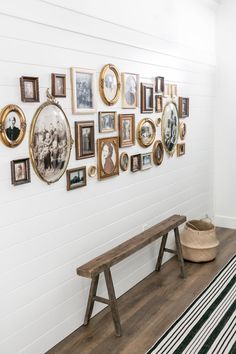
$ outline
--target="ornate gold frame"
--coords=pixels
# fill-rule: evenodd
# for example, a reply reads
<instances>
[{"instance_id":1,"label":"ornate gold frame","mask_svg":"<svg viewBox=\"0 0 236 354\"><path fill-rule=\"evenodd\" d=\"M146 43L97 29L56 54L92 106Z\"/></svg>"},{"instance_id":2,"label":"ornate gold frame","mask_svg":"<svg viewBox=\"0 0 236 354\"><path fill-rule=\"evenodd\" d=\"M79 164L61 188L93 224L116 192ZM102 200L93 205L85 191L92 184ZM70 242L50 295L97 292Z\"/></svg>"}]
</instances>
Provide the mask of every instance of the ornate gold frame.
<instances>
[{"instance_id":1,"label":"ornate gold frame","mask_svg":"<svg viewBox=\"0 0 236 354\"><path fill-rule=\"evenodd\" d=\"M119 141L118 137L107 137L109 138L105 138L97 139L97 159L98 169L97 167L98 173L98 179L104 179L112 176L119 175ZM116 155L116 162L115 162L113 171L110 173L109 174L104 171L102 164L101 154L103 150L104 145L108 143L110 143L114 146Z\"/></svg>"},{"instance_id":2,"label":"ornate gold frame","mask_svg":"<svg viewBox=\"0 0 236 354\"><path fill-rule=\"evenodd\" d=\"M137 130L137 139L139 143L142 147L146 147L150 146L153 142L155 138L156 134L156 128L155 124L153 120L149 118L144 118L138 123ZM142 139L141 133L141 129L144 124L148 122L150 124L153 130L153 134L150 142L145 144Z\"/></svg>"},{"instance_id":3,"label":"ornate gold frame","mask_svg":"<svg viewBox=\"0 0 236 354\"><path fill-rule=\"evenodd\" d=\"M180 139L183 141L185 139L187 131L187 127L185 122L181 122L183 123L180 123L179 132ZM184 131L184 135L183 133Z\"/></svg>"},{"instance_id":4,"label":"ornate gold frame","mask_svg":"<svg viewBox=\"0 0 236 354\"><path fill-rule=\"evenodd\" d=\"M35 113L31 124L30 131L29 147L30 157L34 170L38 177L42 180L48 184L51 184L56 182L62 177L66 170L69 162L72 146L74 142L73 138L72 137L69 122L65 113L62 108L52 95L49 94L49 90L47 88L47 94L48 100L39 106ZM64 116L67 129L68 129L69 134L69 138L67 144L68 147L68 144L70 149L68 159L65 163L62 174L56 179L52 181L49 181L44 178L39 172L36 165L33 152L32 150L33 148L33 142L35 126L38 118L43 109L49 105L53 105L59 108L62 112Z\"/></svg>"},{"instance_id":5,"label":"ornate gold frame","mask_svg":"<svg viewBox=\"0 0 236 354\"><path fill-rule=\"evenodd\" d=\"M122 147L127 147L135 145L135 114L119 114L119 146ZM122 137L123 128L122 123L123 120L130 120L131 128L131 137L129 141L128 140L124 141Z\"/></svg>"},{"instance_id":6,"label":"ornate gold frame","mask_svg":"<svg viewBox=\"0 0 236 354\"><path fill-rule=\"evenodd\" d=\"M100 73L99 82L99 89L100 95L104 103L108 105L109 106L114 105L118 100L120 95L120 91L121 85L120 76L118 71L116 67L112 64L106 64L102 69ZM104 87L104 82L106 74L109 69L113 71L116 77L117 83L117 88L116 93L113 99L111 100L108 99L105 94Z\"/></svg>"},{"instance_id":7,"label":"ornate gold frame","mask_svg":"<svg viewBox=\"0 0 236 354\"><path fill-rule=\"evenodd\" d=\"M163 163L164 153L164 149L162 141L158 140L154 143L153 150L153 160L154 164L158 166L161 165L162 161ZM156 151L158 146L162 147L161 148L162 154L162 156L160 160L157 159L155 151Z\"/></svg>"},{"instance_id":8,"label":"ornate gold frame","mask_svg":"<svg viewBox=\"0 0 236 354\"><path fill-rule=\"evenodd\" d=\"M19 145L23 140L26 132L26 119L24 113L20 107L16 105L11 104L6 106L5 106L2 110L0 114L0 132L1 138L4 144L9 147L15 147ZM20 120L20 132L18 137L16 140L12 141L7 137L5 126L5 122L7 117L10 112L15 112L19 118Z\"/></svg>"},{"instance_id":9,"label":"ornate gold frame","mask_svg":"<svg viewBox=\"0 0 236 354\"><path fill-rule=\"evenodd\" d=\"M127 171L129 166L129 156L126 152L122 152L120 156L120 167L122 171ZM124 166L123 159L125 155L128 157L128 163L126 167Z\"/></svg>"},{"instance_id":10,"label":"ornate gold frame","mask_svg":"<svg viewBox=\"0 0 236 354\"><path fill-rule=\"evenodd\" d=\"M88 176L92 178L96 176L97 174L97 167L93 165L89 167L88 170Z\"/></svg>"},{"instance_id":11,"label":"ornate gold frame","mask_svg":"<svg viewBox=\"0 0 236 354\"><path fill-rule=\"evenodd\" d=\"M162 123L161 127L162 137L162 142L165 150L169 156L173 156L175 152L177 143L178 143L179 131L179 127L180 123L179 122L179 118L177 106L175 102L173 101L169 101L164 107L162 115ZM176 110L178 119L178 123L177 136L175 144L172 150L173 151L169 151L166 146L164 142L164 122L165 124L164 117L166 107L171 103L176 107Z\"/></svg>"}]
</instances>

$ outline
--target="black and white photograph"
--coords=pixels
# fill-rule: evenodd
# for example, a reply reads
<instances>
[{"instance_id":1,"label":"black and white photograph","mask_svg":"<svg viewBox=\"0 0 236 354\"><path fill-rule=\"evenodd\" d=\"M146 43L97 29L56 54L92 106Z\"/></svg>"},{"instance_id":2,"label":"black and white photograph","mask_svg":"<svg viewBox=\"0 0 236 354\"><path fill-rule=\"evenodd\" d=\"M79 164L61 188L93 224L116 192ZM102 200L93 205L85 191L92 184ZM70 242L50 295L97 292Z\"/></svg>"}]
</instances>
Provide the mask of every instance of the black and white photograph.
<instances>
[{"instance_id":1,"label":"black and white photograph","mask_svg":"<svg viewBox=\"0 0 236 354\"><path fill-rule=\"evenodd\" d=\"M138 105L138 93L139 79L139 75L130 73L122 73L122 107L125 108L136 108Z\"/></svg>"},{"instance_id":2,"label":"black and white photograph","mask_svg":"<svg viewBox=\"0 0 236 354\"><path fill-rule=\"evenodd\" d=\"M112 64L106 64L102 69L100 73L99 82L99 88L101 97L104 103L109 106L113 105L118 101L120 93L120 85L121 87L120 79L120 75L117 68Z\"/></svg>"},{"instance_id":3,"label":"black and white photograph","mask_svg":"<svg viewBox=\"0 0 236 354\"><path fill-rule=\"evenodd\" d=\"M170 156L172 156L175 150L179 135L179 121L177 108L174 102L170 102L165 106L162 119L162 138L165 149Z\"/></svg>"},{"instance_id":4,"label":"black and white photograph","mask_svg":"<svg viewBox=\"0 0 236 354\"><path fill-rule=\"evenodd\" d=\"M155 92L160 95L163 95L164 93L164 77L159 76L155 78Z\"/></svg>"},{"instance_id":5,"label":"black and white photograph","mask_svg":"<svg viewBox=\"0 0 236 354\"><path fill-rule=\"evenodd\" d=\"M153 111L153 84L141 83L141 113L152 113Z\"/></svg>"},{"instance_id":6,"label":"black and white photograph","mask_svg":"<svg viewBox=\"0 0 236 354\"><path fill-rule=\"evenodd\" d=\"M99 132L102 133L113 132L117 130L116 125L117 125L116 121L117 119L117 115L115 111L112 111L108 112L99 112Z\"/></svg>"},{"instance_id":7,"label":"black and white photograph","mask_svg":"<svg viewBox=\"0 0 236 354\"><path fill-rule=\"evenodd\" d=\"M76 189L81 187L86 186L87 182L86 171L86 166L72 169L66 171L67 179L67 189L68 191Z\"/></svg>"},{"instance_id":8,"label":"black and white photograph","mask_svg":"<svg viewBox=\"0 0 236 354\"><path fill-rule=\"evenodd\" d=\"M159 140L158 140L154 143L153 150L153 160L154 164L158 166L161 165L161 164L163 160L164 154L164 150L162 142Z\"/></svg>"},{"instance_id":9,"label":"black and white photograph","mask_svg":"<svg viewBox=\"0 0 236 354\"><path fill-rule=\"evenodd\" d=\"M12 184L14 185L18 185L28 183L31 181L30 178L30 169L29 158L23 158L25 159L20 159L11 161L11 176Z\"/></svg>"},{"instance_id":10,"label":"black and white photograph","mask_svg":"<svg viewBox=\"0 0 236 354\"><path fill-rule=\"evenodd\" d=\"M135 155L131 155L131 172L136 172L140 170L141 168L141 154L137 154Z\"/></svg>"},{"instance_id":11,"label":"black and white photograph","mask_svg":"<svg viewBox=\"0 0 236 354\"><path fill-rule=\"evenodd\" d=\"M72 106L74 114L84 114L95 113L95 71L87 69L71 68L72 90Z\"/></svg>"},{"instance_id":12,"label":"black and white photograph","mask_svg":"<svg viewBox=\"0 0 236 354\"><path fill-rule=\"evenodd\" d=\"M119 143L120 147L126 147L131 146L135 144L135 115L133 114L119 114Z\"/></svg>"},{"instance_id":13,"label":"black and white photograph","mask_svg":"<svg viewBox=\"0 0 236 354\"><path fill-rule=\"evenodd\" d=\"M19 106L15 105L7 105L1 110L0 117L0 123L2 127L0 131L0 135L4 144L9 147L15 147L19 145L23 140L25 135L26 129L26 119L24 113Z\"/></svg>"},{"instance_id":14,"label":"black and white photograph","mask_svg":"<svg viewBox=\"0 0 236 354\"><path fill-rule=\"evenodd\" d=\"M124 153L121 153L120 158L120 167L122 171L127 171L129 164L129 156L126 152L122 152Z\"/></svg>"},{"instance_id":15,"label":"black and white photograph","mask_svg":"<svg viewBox=\"0 0 236 354\"><path fill-rule=\"evenodd\" d=\"M52 95L55 97L66 97L66 75L64 74L59 74L53 73L52 72L51 77Z\"/></svg>"},{"instance_id":16,"label":"black and white photograph","mask_svg":"<svg viewBox=\"0 0 236 354\"><path fill-rule=\"evenodd\" d=\"M21 96L21 100L24 102L38 102L39 100L39 81L38 77L34 77L22 76L20 79Z\"/></svg>"},{"instance_id":17,"label":"black and white photograph","mask_svg":"<svg viewBox=\"0 0 236 354\"><path fill-rule=\"evenodd\" d=\"M76 158L77 160L91 157L95 156L95 152L94 131L94 121L79 121L75 122L75 142Z\"/></svg>"},{"instance_id":18,"label":"black and white photograph","mask_svg":"<svg viewBox=\"0 0 236 354\"><path fill-rule=\"evenodd\" d=\"M181 118L185 118L189 116L189 98L183 97L179 97L179 117Z\"/></svg>"},{"instance_id":19,"label":"black and white photograph","mask_svg":"<svg viewBox=\"0 0 236 354\"><path fill-rule=\"evenodd\" d=\"M144 118L139 122L137 130L137 137L140 145L144 147L146 147L150 146L153 142L155 138L156 132L156 128L154 123L152 119L146 118Z\"/></svg>"},{"instance_id":20,"label":"black and white photograph","mask_svg":"<svg viewBox=\"0 0 236 354\"><path fill-rule=\"evenodd\" d=\"M161 95L156 95L155 98L155 110L157 113L161 113L163 110L163 96Z\"/></svg>"},{"instance_id":21,"label":"black and white photograph","mask_svg":"<svg viewBox=\"0 0 236 354\"><path fill-rule=\"evenodd\" d=\"M152 166L152 153L150 152L142 154L141 155L141 170L143 170L150 169Z\"/></svg>"}]
</instances>

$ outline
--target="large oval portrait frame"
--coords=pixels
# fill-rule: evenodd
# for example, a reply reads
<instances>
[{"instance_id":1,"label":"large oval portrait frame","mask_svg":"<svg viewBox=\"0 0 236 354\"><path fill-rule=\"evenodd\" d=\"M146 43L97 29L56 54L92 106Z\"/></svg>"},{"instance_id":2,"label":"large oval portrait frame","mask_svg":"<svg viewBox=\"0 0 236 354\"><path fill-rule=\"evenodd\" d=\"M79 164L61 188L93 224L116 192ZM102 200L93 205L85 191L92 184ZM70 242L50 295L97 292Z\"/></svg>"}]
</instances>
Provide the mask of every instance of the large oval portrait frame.
<instances>
[{"instance_id":1,"label":"large oval portrait frame","mask_svg":"<svg viewBox=\"0 0 236 354\"><path fill-rule=\"evenodd\" d=\"M162 126L162 140L165 150L169 156L173 156L174 152L175 152L176 146L178 142L179 134L179 122L178 111L176 103L172 101L169 101L165 106L163 111L162 118L162 123L161 128ZM171 109L170 110L172 114L173 110L175 111L176 115L177 121L174 128L175 130L174 139L175 140L171 141L173 139L168 137L168 138L170 142L167 145L166 131L171 129L170 127L166 126L166 119L168 119L167 114L167 109Z\"/></svg>"},{"instance_id":2,"label":"large oval portrait frame","mask_svg":"<svg viewBox=\"0 0 236 354\"><path fill-rule=\"evenodd\" d=\"M1 130L0 131L1 138L4 144L7 146L12 148L17 146L23 141L26 131L26 119L24 113L20 107L16 105L12 104L11 104L4 107L1 112L0 117ZM8 129L11 129L10 126L6 129L6 121L10 113L14 113L17 117L19 119L19 123L17 127L12 128L11 132L12 132L12 137L16 136L16 138L14 139L10 139ZM16 123L16 118L15 121Z\"/></svg>"},{"instance_id":3,"label":"large oval portrait frame","mask_svg":"<svg viewBox=\"0 0 236 354\"><path fill-rule=\"evenodd\" d=\"M117 68L112 64L107 64L102 68L99 79L99 89L101 97L104 103L110 106L115 104L118 100L120 95L120 89L121 85L120 76ZM116 79L117 88L116 89L116 93L115 93L113 98L111 99L108 98L105 92L105 81L106 75L109 70L111 70L113 73Z\"/></svg>"},{"instance_id":4,"label":"large oval portrait frame","mask_svg":"<svg viewBox=\"0 0 236 354\"><path fill-rule=\"evenodd\" d=\"M73 140L71 134L70 125L65 113L61 107L54 99L49 99L39 107L35 113L31 124L30 131L30 135L29 148L31 161L35 172L41 180L49 184L56 182L62 177L66 170L70 158L71 150L73 144ZM49 132L46 128L40 131L38 129L36 132L37 125L45 109L49 107L54 107L56 115L56 110L61 114L60 118L63 118L63 122L57 118L57 124L64 127L64 131L62 129L55 133L56 126L53 131L55 135L51 140L51 142L49 141L50 137L47 137ZM50 169L58 169L58 173L55 173L55 177L53 179L53 171L52 173L52 177L48 177L42 173L43 168L42 167L44 165L45 170L45 160L47 157L47 167L49 163ZM57 159L53 158L51 163L48 159L48 155L57 157ZM47 116L46 122L48 127L51 123ZM35 139L38 139L37 144L35 143ZM44 137L45 137L43 141L39 141ZM65 161L61 158L65 156ZM51 120L56 121L56 118ZM53 156L53 149L55 150ZM40 165L42 170L40 172ZM43 165L42 166L42 161L44 161ZM41 138L39 139L40 134ZM38 150L37 152L36 147Z\"/></svg>"}]
</instances>

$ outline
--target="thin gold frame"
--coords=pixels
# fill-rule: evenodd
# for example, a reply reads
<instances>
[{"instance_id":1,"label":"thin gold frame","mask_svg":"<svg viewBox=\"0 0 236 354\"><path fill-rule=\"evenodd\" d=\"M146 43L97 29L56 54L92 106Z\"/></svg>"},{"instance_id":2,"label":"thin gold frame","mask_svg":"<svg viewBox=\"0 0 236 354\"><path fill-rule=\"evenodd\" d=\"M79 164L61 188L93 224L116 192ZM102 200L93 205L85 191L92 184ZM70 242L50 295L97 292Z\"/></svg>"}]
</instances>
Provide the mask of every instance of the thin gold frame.
<instances>
[{"instance_id":1,"label":"thin gold frame","mask_svg":"<svg viewBox=\"0 0 236 354\"><path fill-rule=\"evenodd\" d=\"M127 147L135 145L135 114L119 114L119 146L122 147ZM122 125L122 121L128 119L129 119L131 123L131 139L128 141L124 141L122 137L123 126Z\"/></svg>"},{"instance_id":2,"label":"thin gold frame","mask_svg":"<svg viewBox=\"0 0 236 354\"><path fill-rule=\"evenodd\" d=\"M154 143L153 148L153 161L155 165L159 166L163 162L164 156L164 149L162 141L158 140ZM157 159L156 155L156 151L158 147L159 145L161 148L162 154L161 159Z\"/></svg>"},{"instance_id":3,"label":"thin gold frame","mask_svg":"<svg viewBox=\"0 0 236 354\"><path fill-rule=\"evenodd\" d=\"M127 171L129 167L129 156L126 152L122 152L120 156L120 167L122 171ZM123 162L124 156L127 156L128 160L128 162L126 166L126 168Z\"/></svg>"},{"instance_id":4,"label":"thin gold frame","mask_svg":"<svg viewBox=\"0 0 236 354\"><path fill-rule=\"evenodd\" d=\"M182 141L185 139L187 131L187 127L185 122L181 122L183 123L180 123L179 132L179 136ZM184 135L183 133L184 130Z\"/></svg>"},{"instance_id":5,"label":"thin gold frame","mask_svg":"<svg viewBox=\"0 0 236 354\"><path fill-rule=\"evenodd\" d=\"M155 139L156 133L156 127L154 121L150 118L144 118L138 123L137 130L137 139L139 143L142 147L148 147L152 144ZM151 126L153 131L151 140L150 141L150 142L145 144L143 141L141 134L141 131L142 127L145 123L149 123Z\"/></svg>"},{"instance_id":6,"label":"thin gold frame","mask_svg":"<svg viewBox=\"0 0 236 354\"><path fill-rule=\"evenodd\" d=\"M100 95L104 103L108 105L109 106L113 105L118 101L120 94L121 85L120 76L118 69L112 64L106 64L102 69L100 73L99 80L99 89ZM115 75L117 83L117 88L115 96L110 100L106 97L104 88L105 84L105 77L108 70L112 70Z\"/></svg>"},{"instance_id":7,"label":"thin gold frame","mask_svg":"<svg viewBox=\"0 0 236 354\"><path fill-rule=\"evenodd\" d=\"M109 138L105 138L97 139L97 163L98 165L97 169L98 177L99 180L111 177L112 176L119 175L119 141L118 137L107 137ZM102 166L101 155L104 145L108 143L110 143L114 146L116 155L116 159L112 173L108 174L105 172Z\"/></svg>"},{"instance_id":8,"label":"thin gold frame","mask_svg":"<svg viewBox=\"0 0 236 354\"><path fill-rule=\"evenodd\" d=\"M173 156L175 152L177 143L178 143L179 133L179 125L180 127L178 111L176 103L172 101L169 101L165 106L163 110L162 117L162 123L161 127L162 131L162 142L165 150L169 156ZM177 134L176 141L172 150L170 151L167 149L164 138L164 129L165 123L164 116L166 108L169 104L173 104L175 106L177 114L178 119L178 123Z\"/></svg>"},{"instance_id":9,"label":"thin gold frame","mask_svg":"<svg viewBox=\"0 0 236 354\"><path fill-rule=\"evenodd\" d=\"M25 115L23 111L20 107L16 105L11 104L6 106L2 109L2 110L0 114L0 132L1 138L4 144L7 146L12 148L17 146L23 141L26 131L26 120ZM20 120L20 132L18 137L16 140L12 141L7 137L5 126L5 122L7 117L10 112L15 112L19 118Z\"/></svg>"}]
</instances>

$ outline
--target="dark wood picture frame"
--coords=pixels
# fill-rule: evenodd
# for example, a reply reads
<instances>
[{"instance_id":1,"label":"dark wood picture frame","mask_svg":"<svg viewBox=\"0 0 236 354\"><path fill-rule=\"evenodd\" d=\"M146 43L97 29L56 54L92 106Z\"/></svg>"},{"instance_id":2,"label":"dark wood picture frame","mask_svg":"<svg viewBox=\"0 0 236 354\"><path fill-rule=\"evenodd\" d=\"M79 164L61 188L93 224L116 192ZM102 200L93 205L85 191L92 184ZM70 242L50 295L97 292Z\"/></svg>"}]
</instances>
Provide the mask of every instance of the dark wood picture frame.
<instances>
[{"instance_id":1,"label":"dark wood picture frame","mask_svg":"<svg viewBox=\"0 0 236 354\"><path fill-rule=\"evenodd\" d=\"M131 172L136 172L141 170L141 154L134 154L136 155L131 155ZM138 160L138 165L137 168L134 164L134 159L137 158Z\"/></svg>"},{"instance_id":2,"label":"dark wood picture frame","mask_svg":"<svg viewBox=\"0 0 236 354\"><path fill-rule=\"evenodd\" d=\"M67 191L68 191L83 187L87 185L87 181L86 166L82 166L84 167L81 167L70 169L66 171L67 185ZM70 177L72 173L75 173L80 171L83 171L83 182L82 184L78 184L82 181L77 181L74 179L73 183L75 183L75 185L73 185Z\"/></svg>"},{"instance_id":3,"label":"dark wood picture frame","mask_svg":"<svg viewBox=\"0 0 236 354\"><path fill-rule=\"evenodd\" d=\"M66 97L66 75L64 74L52 73L51 76L51 81L52 95L55 97ZM57 79L62 79L63 85L62 89L62 93L60 93L57 91L57 87L56 82Z\"/></svg>"},{"instance_id":4,"label":"dark wood picture frame","mask_svg":"<svg viewBox=\"0 0 236 354\"><path fill-rule=\"evenodd\" d=\"M153 113L154 104L153 100L153 96L154 92L153 86L152 84L142 83L141 84L141 113ZM150 100L150 104L148 108L147 104L147 91L149 90L151 91Z\"/></svg>"},{"instance_id":5,"label":"dark wood picture frame","mask_svg":"<svg viewBox=\"0 0 236 354\"><path fill-rule=\"evenodd\" d=\"M162 113L163 111L163 96L161 95L156 95L155 98L155 112L158 113Z\"/></svg>"},{"instance_id":6,"label":"dark wood picture frame","mask_svg":"<svg viewBox=\"0 0 236 354\"><path fill-rule=\"evenodd\" d=\"M21 96L21 100L24 102L39 102L39 81L38 77L21 76L20 80ZM27 83L28 82L32 84L32 87L33 90L31 98L27 93L25 87L25 83Z\"/></svg>"},{"instance_id":7,"label":"dark wood picture frame","mask_svg":"<svg viewBox=\"0 0 236 354\"><path fill-rule=\"evenodd\" d=\"M177 144L177 156L179 157L185 155L185 143L179 143L181 144Z\"/></svg>"},{"instance_id":8,"label":"dark wood picture frame","mask_svg":"<svg viewBox=\"0 0 236 354\"><path fill-rule=\"evenodd\" d=\"M155 79L155 92L158 94L163 95L164 93L165 84L164 81L164 77L160 76L157 76Z\"/></svg>"},{"instance_id":9,"label":"dark wood picture frame","mask_svg":"<svg viewBox=\"0 0 236 354\"><path fill-rule=\"evenodd\" d=\"M119 146L122 147L127 147L135 145L135 114L119 114ZM130 122L130 130L129 135L130 133L130 137L128 140L128 138L126 139L124 135L123 122L127 120L131 121Z\"/></svg>"},{"instance_id":10,"label":"dark wood picture frame","mask_svg":"<svg viewBox=\"0 0 236 354\"><path fill-rule=\"evenodd\" d=\"M179 113L179 118L184 118L189 117L189 98L183 97L179 97L179 102L177 103L179 103L178 107Z\"/></svg>"},{"instance_id":11,"label":"dark wood picture frame","mask_svg":"<svg viewBox=\"0 0 236 354\"><path fill-rule=\"evenodd\" d=\"M12 184L16 186L19 185L29 183L31 182L30 171L30 159L28 158L24 158L22 159L12 160L11 163L11 180ZM21 179L20 174L21 173L23 173L22 170L22 166L20 169L20 165L21 167L23 163L24 164L24 176L23 174ZM16 170L16 165L19 165L19 174L17 177Z\"/></svg>"},{"instance_id":12,"label":"dark wood picture frame","mask_svg":"<svg viewBox=\"0 0 236 354\"><path fill-rule=\"evenodd\" d=\"M76 121L75 124L75 144L76 158L77 160L82 159L93 157L95 156L95 134L94 121ZM91 131L90 136L87 136L86 139L89 139L89 141L85 142L85 136L84 138L83 131L85 129L90 129ZM90 148L90 149L85 150L85 144L89 144Z\"/></svg>"}]
</instances>

